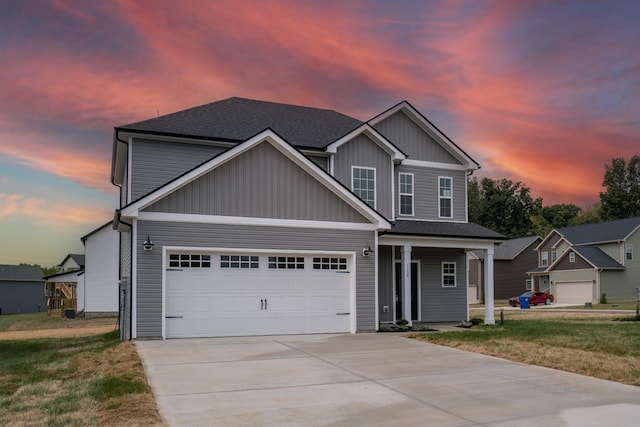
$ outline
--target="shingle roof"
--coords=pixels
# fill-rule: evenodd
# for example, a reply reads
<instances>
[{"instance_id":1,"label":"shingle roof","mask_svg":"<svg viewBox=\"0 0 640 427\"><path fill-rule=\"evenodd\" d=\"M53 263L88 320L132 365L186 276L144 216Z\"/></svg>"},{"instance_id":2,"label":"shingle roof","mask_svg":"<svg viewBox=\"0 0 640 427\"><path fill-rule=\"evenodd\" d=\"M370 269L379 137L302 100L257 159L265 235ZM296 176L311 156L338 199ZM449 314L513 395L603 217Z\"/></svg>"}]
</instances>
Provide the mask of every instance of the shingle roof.
<instances>
[{"instance_id":1,"label":"shingle roof","mask_svg":"<svg viewBox=\"0 0 640 427\"><path fill-rule=\"evenodd\" d=\"M59 264L57 265L61 266L70 258L82 269L85 265L85 255L81 254L68 254L63 261Z\"/></svg>"},{"instance_id":2,"label":"shingle roof","mask_svg":"<svg viewBox=\"0 0 640 427\"><path fill-rule=\"evenodd\" d=\"M570 244L577 245L625 240L631 232L640 226L640 217L629 218L598 223L581 225L556 229Z\"/></svg>"},{"instance_id":3,"label":"shingle roof","mask_svg":"<svg viewBox=\"0 0 640 427\"><path fill-rule=\"evenodd\" d=\"M38 267L32 266L26 266L6 265L2 264L4 265L0 265L0 280L5 281L17 281L44 282L43 277L42 271Z\"/></svg>"},{"instance_id":4,"label":"shingle roof","mask_svg":"<svg viewBox=\"0 0 640 427\"><path fill-rule=\"evenodd\" d=\"M435 222L427 221L416 221L400 220L392 224L392 229L381 234L412 235L442 237L452 237L473 238L495 240L501 240L507 238L501 234L474 223Z\"/></svg>"},{"instance_id":5,"label":"shingle roof","mask_svg":"<svg viewBox=\"0 0 640 427\"><path fill-rule=\"evenodd\" d=\"M494 260L513 260L526 249L538 240L542 239L538 236L531 236L527 237L519 238L507 240L503 242L499 245L495 247Z\"/></svg>"},{"instance_id":6,"label":"shingle roof","mask_svg":"<svg viewBox=\"0 0 640 427\"><path fill-rule=\"evenodd\" d=\"M294 146L314 148L322 148L363 124L363 122L332 110L277 103L235 97L191 108L155 118L118 127L117 130L125 130L197 137L236 142L244 141L266 129L270 128Z\"/></svg>"},{"instance_id":7,"label":"shingle roof","mask_svg":"<svg viewBox=\"0 0 640 427\"><path fill-rule=\"evenodd\" d=\"M620 264L604 252L598 247L587 247L577 246L572 248L574 250L581 256L597 268L608 269L624 269L625 267Z\"/></svg>"}]
</instances>

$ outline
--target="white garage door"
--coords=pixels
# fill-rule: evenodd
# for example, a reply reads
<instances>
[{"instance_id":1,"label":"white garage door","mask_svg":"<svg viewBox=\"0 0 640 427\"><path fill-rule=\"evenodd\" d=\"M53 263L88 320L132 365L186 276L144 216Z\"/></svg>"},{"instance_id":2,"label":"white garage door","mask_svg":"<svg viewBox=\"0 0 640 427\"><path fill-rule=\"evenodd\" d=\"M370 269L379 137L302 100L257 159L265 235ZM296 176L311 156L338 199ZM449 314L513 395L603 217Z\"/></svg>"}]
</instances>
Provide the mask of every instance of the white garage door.
<instances>
[{"instance_id":1,"label":"white garage door","mask_svg":"<svg viewBox=\"0 0 640 427\"><path fill-rule=\"evenodd\" d=\"M592 302L592 281L586 281L584 282L557 282L555 286L555 302L563 304L574 304L581 305L587 302Z\"/></svg>"},{"instance_id":2,"label":"white garage door","mask_svg":"<svg viewBox=\"0 0 640 427\"><path fill-rule=\"evenodd\" d=\"M166 277L165 324L167 338L316 333L351 332L351 259L343 255L275 254L182 252L168 254Z\"/></svg>"}]
</instances>

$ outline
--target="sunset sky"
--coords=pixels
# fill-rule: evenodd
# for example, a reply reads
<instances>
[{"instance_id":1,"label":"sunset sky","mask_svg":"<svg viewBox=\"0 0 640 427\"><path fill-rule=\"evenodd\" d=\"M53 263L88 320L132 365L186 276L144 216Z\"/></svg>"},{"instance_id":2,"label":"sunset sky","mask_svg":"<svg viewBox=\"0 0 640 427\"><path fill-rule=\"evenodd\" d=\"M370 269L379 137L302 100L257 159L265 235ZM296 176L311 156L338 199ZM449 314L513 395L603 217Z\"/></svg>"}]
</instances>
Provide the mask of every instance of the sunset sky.
<instances>
[{"instance_id":1,"label":"sunset sky","mask_svg":"<svg viewBox=\"0 0 640 427\"><path fill-rule=\"evenodd\" d=\"M119 191L109 181L113 127L234 96L327 108L366 120L404 99L409 101L483 166L478 177L507 178L525 183L546 204L573 203L583 207L598 201L604 167L613 158L640 155L640 1L515 1L405 1L83 0L0 0L0 263L58 264L70 252L84 252L79 238L111 219Z\"/></svg>"}]
</instances>

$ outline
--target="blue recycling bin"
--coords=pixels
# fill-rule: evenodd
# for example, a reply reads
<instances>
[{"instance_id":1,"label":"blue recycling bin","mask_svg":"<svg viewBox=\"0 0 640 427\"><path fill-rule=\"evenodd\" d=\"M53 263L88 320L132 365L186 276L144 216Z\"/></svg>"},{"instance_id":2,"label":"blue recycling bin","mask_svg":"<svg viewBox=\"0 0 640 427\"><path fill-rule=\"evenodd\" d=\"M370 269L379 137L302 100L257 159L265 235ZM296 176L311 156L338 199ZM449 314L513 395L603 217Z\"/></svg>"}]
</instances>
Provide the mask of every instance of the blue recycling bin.
<instances>
[{"instance_id":1,"label":"blue recycling bin","mask_svg":"<svg viewBox=\"0 0 640 427\"><path fill-rule=\"evenodd\" d=\"M523 309L529 309L530 307L530 301L529 297L525 296L520 296L519 298L520 308Z\"/></svg>"}]
</instances>

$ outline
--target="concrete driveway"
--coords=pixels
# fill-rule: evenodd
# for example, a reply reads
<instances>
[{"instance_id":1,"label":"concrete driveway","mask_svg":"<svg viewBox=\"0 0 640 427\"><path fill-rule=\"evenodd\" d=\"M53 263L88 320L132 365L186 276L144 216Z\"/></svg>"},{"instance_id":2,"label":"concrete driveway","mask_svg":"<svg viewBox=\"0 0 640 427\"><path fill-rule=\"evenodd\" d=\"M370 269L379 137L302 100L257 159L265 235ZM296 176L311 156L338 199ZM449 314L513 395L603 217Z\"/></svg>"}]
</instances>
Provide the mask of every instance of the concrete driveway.
<instances>
[{"instance_id":1,"label":"concrete driveway","mask_svg":"<svg viewBox=\"0 0 640 427\"><path fill-rule=\"evenodd\" d=\"M136 342L163 418L171 426L537 426L637 426L640 421L640 388L512 362L407 339L395 334L357 334L353 335L321 335L140 341Z\"/></svg>"}]
</instances>

